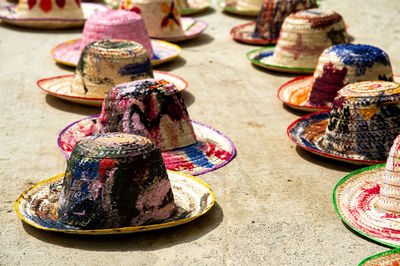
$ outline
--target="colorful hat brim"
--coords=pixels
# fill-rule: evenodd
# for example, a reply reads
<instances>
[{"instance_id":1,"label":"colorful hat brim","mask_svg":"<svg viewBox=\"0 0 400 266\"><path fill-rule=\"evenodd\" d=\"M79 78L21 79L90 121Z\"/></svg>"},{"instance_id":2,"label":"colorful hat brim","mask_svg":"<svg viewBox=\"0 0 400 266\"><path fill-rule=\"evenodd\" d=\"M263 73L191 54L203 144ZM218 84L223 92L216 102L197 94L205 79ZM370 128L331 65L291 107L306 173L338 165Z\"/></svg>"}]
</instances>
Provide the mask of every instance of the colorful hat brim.
<instances>
[{"instance_id":1,"label":"colorful hat brim","mask_svg":"<svg viewBox=\"0 0 400 266\"><path fill-rule=\"evenodd\" d=\"M226 6L226 4L224 0L218 0L217 2L217 6L223 9L224 12L230 13L232 14L246 16L257 17L261 9L261 6L260 9L259 9L239 10L239 9L232 7Z\"/></svg>"},{"instance_id":2,"label":"colorful hat brim","mask_svg":"<svg viewBox=\"0 0 400 266\"><path fill-rule=\"evenodd\" d=\"M152 38L156 39L160 39L166 41L176 42L188 40L196 37L202 33L208 27L207 23L201 20L195 18L187 17L181 17L181 21L182 27L183 30L185 35L183 36L169 37L165 37L149 36Z\"/></svg>"},{"instance_id":3,"label":"colorful hat brim","mask_svg":"<svg viewBox=\"0 0 400 266\"><path fill-rule=\"evenodd\" d=\"M69 66L76 67L79 60L81 54L80 47L82 39L76 39L64 42L58 45L51 50L51 57L58 63ZM153 49L154 56L151 60L151 64L154 66L170 61L178 57L181 51L180 47L174 44L165 41L159 40L151 40L152 49Z\"/></svg>"},{"instance_id":4,"label":"colorful hat brim","mask_svg":"<svg viewBox=\"0 0 400 266\"><path fill-rule=\"evenodd\" d=\"M380 186L382 182L382 177L385 171L385 164L381 164L360 169L349 174L339 181L335 187L333 193L333 203L336 211L342 220L351 228L355 231L368 238L385 245L393 247L400 247L400 216L386 214L379 212L375 206L376 201L379 196Z\"/></svg>"},{"instance_id":5,"label":"colorful hat brim","mask_svg":"<svg viewBox=\"0 0 400 266\"><path fill-rule=\"evenodd\" d=\"M249 44L264 45L273 45L277 43L278 38L268 39L264 38L254 37L252 35L255 29L256 23L257 22L251 22L243 24L233 27L230 32L231 37L236 41L243 43Z\"/></svg>"},{"instance_id":6,"label":"colorful hat brim","mask_svg":"<svg viewBox=\"0 0 400 266\"><path fill-rule=\"evenodd\" d=\"M70 19L48 18L16 18L15 16L17 13L17 5L6 6L0 8L0 18L2 22L13 25L22 27L38 29L56 29L69 28L83 26L87 18L96 13L109 10L109 7L103 4L82 2L81 7L84 15L84 19Z\"/></svg>"},{"instance_id":7,"label":"colorful hat brim","mask_svg":"<svg viewBox=\"0 0 400 266\"><path fill-rule=\"evenodd\" d=\"M307 100L309 98L309 94L311 89L313 75L309 76L304 76L295 78L282 85L279 89L277 95L278 95L278 99L288 106L294 109L310 112L314 112L324 110L328 110L331 108L328 106L315 106L310 104ZM400 75L394 75L394 82L400 83Z\"/></svg>"},{"instance_id":8,"label":"colorful hat brim","mask_svg":"<svg viewBox=\"0 0 400 266\"><path fill-rule=\"evenodd\" d=\"M37 86L41 89L49 94L62 99L65 100L81 104L93 106L97 106L101 107L104 99L104 97L99 98L82 96L82 95L70 92L70 86L74 75L66 75L62 76L58 76L49 78L42 79L37 82ZM170 82L175 84L179 91L183 91L188 87L188 83L181 77L165 72L153 70L154 78L159 79L163 79Z\"/></svg>"},{"instance_id":9,"label":"colorful hat brim","mask_svg":"<svg viewBox=\"0 0 400 266\"><path fill-rule=\"evenodd\" d=\"M267 47L253 50L247 53L247 58L254 64L261 67L271 70L288 73L303 74L307 73L310 74L314 72L315 68L309 68L293 67L287 66L277 65L272 62L270 62L272 58L274 51L275 47L271 46L273 47Z\"/></svg>"},{"instance_id":10,"label":"colorful hat brim","mask_svg":"<svg viewBox=\"0 0 400 266\"><path fill-rule=\"evenodd\" d=\"M192 123L198 142L192 145L170 151L162 152L163 159L167 169L193 175L200 175L217 169L227 164L234 158L236 151L232 142L220 132L208 126L192 120ZM100 128L99 115L82 119L71 124L61 131L58 138L58 145L64 156L68 159L76 142L85 137L98 133Z\"/></svg>"},{"instance_id":11,"label":"colorful hat brim","mask_svg":"<svg viewBox=\"0 0 400 266\"><path fill-rule=\"evenodd\" d=\"M387 265L399 265L400 263L400 249L392 249L387 251L376 254L365 259L358 264L358 266L366 266ZM393 263L398 263L396 264Z\"/></svg>"},{"instance_id":12,"label":"colorful hat brim","mask_svg":"<svg viewBox=\"0 0 400 266\"><path fill-rule=\"evenodd\" d=\"M168 175L174 196L175 203L177 207L177 212L171 217L159 223L148 225L117 228L85 230L58 222L55 214L57 209L58 195L62 185L64 173L49 179L43 180L27 190L17 199L14 206L19 218L28 224L38 229L73 234L105 234L116 234L133 233L153 230L167 228L187 223L203 215L211 209L215 201L214 193L206 183L195 177L186 174L170 171L168 171Z\"/></svg>"},{"instance_id":13,"label":"colorful hat brim","mask_svg":"<svg viewBox=\"0 0 400 266\"><path fill-rule=\"evenodd\" d=\"M384 163L384 161L380 161L368 160L359 159L359 155L355 154L343 154L324 149L317 140L323 136L325 132L329 117L329 111L323 111L309 114L298 119L288 126L287 134L292 141L297 145L302 148L308 151L321 156L324 157L341 161L353 164L362 165L371 165L375 164Z\"/></svg>"},{"instance_id":14,"label":"colorful hat brim","mask_svg":"<svg viewBox=\"0 0 400 266\"><path fill-rule=\"evenodd\" d=\"M211 0L189 0L188 2L189 8L187 9L182 9L179 11L181 15L185 16L190 15L197 14L202 12L209 8Z\"/></svg>"}]
</instances>

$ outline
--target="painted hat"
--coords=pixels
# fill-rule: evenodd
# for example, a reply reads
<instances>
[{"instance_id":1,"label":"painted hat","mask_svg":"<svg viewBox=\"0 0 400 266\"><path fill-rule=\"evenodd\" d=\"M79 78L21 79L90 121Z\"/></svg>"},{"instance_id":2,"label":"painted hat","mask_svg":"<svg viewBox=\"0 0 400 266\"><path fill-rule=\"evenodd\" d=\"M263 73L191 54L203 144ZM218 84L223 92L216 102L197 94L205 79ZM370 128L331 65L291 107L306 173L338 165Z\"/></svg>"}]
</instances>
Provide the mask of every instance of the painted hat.
<instances>
[{"instance_id":1,"label":"painted hat","mask_svg":"<svg viewBox=\"0 0 400 266\"><path fill-rule=\"evenodd\" d=\"M237 41L252 44L268 45L275 44L279 36L282 24L285 18L292 13L302 10L312 8L316 8L317 6L316 0L265 0L256 22L246 23L232 28L231 32L231 36Z\"/></svg>"},{"instance_id":2,"label":"painted hat","mask_svg":"<svg viewBox=\"0 0 400 266\"><path fill-rule=\"evenodd\" d=\"M0 18L2 22L13 25L30 28L47 29L56 29L76 27L82 26L87 18L91 15L98 12L108 10L107 6L101 4L91 3L81 3L80 0L48 0L44 1L30 0L20 0L18 5L6 6L0 8Z\"/></svg>"},{"instance_id":3,"label":"painted hat","mask_svg":"<svg viewBox=\"0 0 400 266\"><path fill-rule=\"evenodd\" d=\"M291 14L284 20L276 47L269 47L250 51L247 55L250 60L255 64L268 69L284 72L297 73L312 73L315 69L319 57L324 50L330 46L349 42L349 37L347 33L343 19L338 13L329 10L313 9L308 9Z\"/></svg>"},{"instance_id":4,"label":"painted hat","mask_svg":"<svg viewBox=\"0 0 400 266\"><path fill-rule=\"evenodd\" d=\"M400 265L400 249L393 249L368 257L361 262L360 261L359 266L393 266Z\"/></svg>"},{"instance_id":5,"label":"painted hat","mask_svg":"<svg viewBox=\"0 0 400 266\"><path fill-rule=\"evenodd\" d=\"M390 62L389 57L385 52L378 48L373 46L360 44L343 44L327 48L320 56L313 76L301 77L296 78L284 84L278 91L278 98L291 107L302 110L309 111L315 111L330 108L330 106L336 96L338 91L347 84L362 81L371 81L376 80L393 81L394 79Z\"/></svg>"},{"instance_id":6,"label":"painted hat","mask_svg":"<svg viewBox=\"0 0 400 266\"><path fill-rule=\"evenodd\" d=\"M83 31L82 38L61 43L52 49L51 54L55 61L64 64L72 66L76 66L79 60L82 51L89 43L105 39L121 39L134 41L142 44L147 51L153 65L155 65L169 61L175 58L179 55L181 49L177 46L173 44L158 40L151 40L148 35L144 22L140 15L136 13L123 10L112 10L104 12L100 12L92 15L86 22Z\"/></svg>"},{"instance_id":7,"label":"painted hat","mask_svg":"<svg viewBox=\"0 0 400 266\"><path fill-rule=\"evenodd\" d=\"M208 185L192 177L173 172L167 172L159 150L149 139L137 135L121 133L111 133L90 136L81 140L76 144L70 159L65 173L48 180L43 181L23 193L15 205L18 215L26 222L40 229L70 233L91 234L125 233L150 230L168 227L187 222L200 216L209 210L214 202L214 196Z\"/></svg>"},{"instance_id":8,"label":"painted hat","mask_svg":"<svg viewBox=\"0 0 400 266\"><path fill-rule=\"evenodd\" d=\"M367 81L350 84L341 89L334 101L330 112L313 113L297 120L288 127L288 136L299 146L320 155L353 163L366 164L374 164L383 162L387 157L391 144L400 131L400 84L391 82L379 81Z\"/></svg>"},{"instance_id":9,"label":"painted hat","mask_svg":"<svg viewBox=\"0 0 400 266\"><path fill-rule=\"evenodd\" d=\"M102 40L87 45L81 54L79 62L74 75L62 76L39 80L37 84L43 90L50 94L70 101L97 106L101 106L102 102L107 91L117 84L128 82L134 80L154 77L163 78L169 80L178 86L181 91L187 87L187 83L180 78L164 72L160 72L152 71L152 67L146 49L140 44L132 41L122 40Z\"/></svg>"},{"instance_id":10,"label":"painted hat","mask_svg":"<svg viewBox=\"0 0 400 266\"><path fill-rule=\"evenodd\" d=\"M364 168L351 173L343 178L336 186L333 193L333 201L335 208L341 219L353 229L365 236L383 244L395 247L400 247L400 195L399 191L400 181L400 136L397 136L388 154L386 165L380 165Z\"/></svg>"},{"instance_id":11,"label":"painted hat","mask_svg":"<svg viewBox=\"0 0 400 266\"><path fill-rule=\"evenodd\" d=\"M193 18L181 18L179 11L174 1L175 0L121 0L121 9L129 10L141 14L142 17L146 25L149 35L153 38L171 41L178 41L185 40L196 37L198 35L206 29L208 25L204 22Z\"/></svg>"},{"instance_id":12,"label":"painted hat","mask_svg":"<svg viewBox=\"0 0 400 266\"><path fill-rule=\"evenodd\" d=\"M148 137L161 151L167 169L197 175L212 171L221 167L231 161L235 155L235 149L230 140L219 132L205 125L191 121L180 93L173 84L159 79L146 79L118 85L107 93L100 116L90 117L76 122L64 129L60 134L58 141L59 146L64 155L68 158L76 142L82 138L100 132L120 132L137 134Z\"/></svg>"}]
</instances>

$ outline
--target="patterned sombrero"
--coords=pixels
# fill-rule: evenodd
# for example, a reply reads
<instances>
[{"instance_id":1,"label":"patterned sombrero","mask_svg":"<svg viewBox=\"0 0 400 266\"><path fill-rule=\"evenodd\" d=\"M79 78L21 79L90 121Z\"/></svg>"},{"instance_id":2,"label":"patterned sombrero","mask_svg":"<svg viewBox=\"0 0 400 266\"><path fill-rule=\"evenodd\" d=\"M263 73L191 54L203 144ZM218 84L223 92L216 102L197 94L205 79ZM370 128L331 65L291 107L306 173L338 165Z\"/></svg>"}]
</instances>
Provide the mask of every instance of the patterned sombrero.
<instances>
[{"instance_id":1,"label":"patterned sombrero","mask_svg":"<svg viewBox=\"0 0 400 266\"><path fill-rule=\"evenodd\" d=\"M4 23L22 27L40 29L61 29L65 28L78 27L82 26L87 18L94 14L98 12L105 11L109 9L108 7L102 4L81 2L80 4L83 14L83 18L73 18L51 17L40 17L38 14L38 17L19 17L18 5L14 5L2 7L0 7L0 20ZM66 1L59 1L56 3L61 3Z\"/></svg>"},{"instance_id":2,"label":"patterned sombrero","mask_svg":"<svg viewBox=\"0 0 400 266\"><path fill-rule=\"evenodd\" d=\"M368 257L359 263L359 266L393 266L400 265L400 249L393 249Z\"/></svg>"},{"instance_id":3,"label":"patterned sombrero","mask_svg":"<svg viewBox=\"0 0 400 266\"><path fill-rule=\"evenodd\" d=\"M43 230L74 234L117 234L141 232L171 227L189 222L203 215L210 210L215 201L214 194L209 186L199 179L189 175L172 171L168 171L168 175L174 196L176 206L178 211L171 217L159 223L141 226L103 229L92 229L84 230L80 228L64 224L57 221L56 213L58 202L58 198L63 182L64 173L49 179L43 180L21 194L15 203L15 210L20 218L25 222L34 227Z\"/></svg>"}]
</instances>

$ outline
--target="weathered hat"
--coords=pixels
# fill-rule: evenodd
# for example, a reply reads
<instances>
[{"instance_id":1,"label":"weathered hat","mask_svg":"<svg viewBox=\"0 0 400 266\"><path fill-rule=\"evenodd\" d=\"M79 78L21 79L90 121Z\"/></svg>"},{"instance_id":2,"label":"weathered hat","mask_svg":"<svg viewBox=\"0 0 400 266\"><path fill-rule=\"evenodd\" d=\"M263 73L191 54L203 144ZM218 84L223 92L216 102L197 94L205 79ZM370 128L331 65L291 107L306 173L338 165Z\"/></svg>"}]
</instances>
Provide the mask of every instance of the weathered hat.
<instances>
[{"instance_id":1,"label":"weathered hat","mask_svg":"<svg viewBox=\"0 0 400 266\"><path fill-rule=\"evenodd\" d=\"M42 181L22 194L15 204L18 215L27 223L40 229L69 233L94 234L124 233L151 230L173 226L190 221L202 215L210 209L214 202L214 195L206 184L190 176L166 171L160 152L149 139L132 134L118 133L110 133L90 136L81 140L76 144L70 159L65 173L48 180Z\"/></svg>"},{"instance_id":2,"label":"weathered hat","mask_svg":"<svg viewBox=\"0 0 400 266\"><path fill-rule=\"evenodd\" d=\"M107 6L101 4L91 3L81 3L80 0L55 0L40 1L20 0L18 5L5 6L0 8L0 20L4 23L28 28L47 29L56 29L76 27L82 26L87 18L91 15L98 12L108 10Z\"/></svg>"},{"instance_id":3,"label":"weathered hat","mask_svg":"<svg viewBox=\"0 0 400 266\"><path fill-rule=\"evenodd\" d=\"M121 9L130 10L140 14L145 22L150 37L170 41L180 41L190 39L195 37L204 31L208 25L203 21L196 19L187 17L185 18L181 18L174 0L121 0Z\"/></svg>"},{"instance_id":4,"label":"weathered hat","mask_svg":"<svg viewBox=\"0 0 400 266\"><path fill-rule=\"evenodd\" d=\"M92 15L86 22L83 31L82 38L61 43L52 49L51 54L53 58L56 62L72 66L76 66L79 60L82 50L90 43L105 39L121 39L134 41L143 45L147 52L153 65L160 64L175 59L179 54L181 49L176 45L160 40L151 40L148 35L144 22L140 15L136 13L124 10L112 10L104 12L100 12Z\"/></svg>"},{"instance_id":5,"label":"weathered hat","mask_svg":"<svg viewBox=\"0 0 400 266\"><path fill-rule=\"evenodd\" d=\"M164 72L154 71L154 75L148 55L146 51L141 44L132 41L122 40L102 40L87 45L81 54L79 62L74 75L61 76L39 80L37 84L43 90L50 94L63 99L88 105L101 106L107 91L117 84L128 82L134 80L154 77L159 78L164 78L174 83L181 91L187 87L187 83L182 79L178 77Z\"/></svg>"},{"instance_id":6,"label":"weathered hat","mask_svg":"<svg viewBox=\"0 0 400 266\"><path fill-rule=\"evenodd\" d=\"M400 249L393 249L368 257L361 262L360 261L359 266L393 266L400 265Z\"/></svg>"},{"instance_id":7,"label":"weathered hat","mask_svg":"<svg viewBox=\"0 0 400 266\"><path fill-rule=\"evenodd\" d=\"M394 247L400 247L400 195L399 191L400 181L400 135L395 140L389 152L386 165L380 165L364 168L351 173L344 177L336 186L333 193L333 201L335 208L341 219L353 229L365 236L371 239L386 245Z\"/></svg>"},{"instance_id":8,"label":"weathered hat","mask_svg":"<svg viewBox=\"0 0 400 266\"><path fill-rule=\"evenodd\" d=\"M278 39L282 24L285 18L292 13L306 9L318 7L316 1L317 0L265 0L256 22L252 22L239 25L232 28L230 33L233 39L240 42L251 44L270 45L275 44Z\"/></svg>"},{"instance_id":9,"label":"weathered hat","mask_svg":"<svg viewBox=\"0 0 400 266\"><path fill-rule=\"evenodd\" d=\"M146 79L118 85L108 92L103 104L101 115L80 120L66 127L60 134L58 141L59 146L64 155L68 158L76 142L82 138L100 132L122 132L142 135L151 139L161 151L167 169L197 175L202 174L220 168L232 160L235 155L235 149L231 141L221 133L205 125L191 121L180 93L172 83L157 79Z\"/></svg>"},{"instance_id":10,"label":"weathered hat","mask_svg":"<svg viewBox=\"0 0 400 266\"><path fill-rule=\"evenodd\" d=\"M276 47L270 47L258 49L248 52L247 56L252 63L271 70L294 73L312 73L315 69L320 54L327 48L333 45L348 43L349 39L342 17L337 13L333 11L317 9L308 9L291 14L284 20Z\"/></svg>"},{"instance_id":11,"label":"weathered hat","mask_svg":"<svg viewBox=\"0 0 400 266\"><path fill-rule=\"evenodd\" d=\"M341 89L333 103L331 111L315 113L305 116L297 120L288 127L288 135L296 144L303 148L319 155L352 163L359 164L374 164L383 162L386 158L390 149L391 144L400 131L400 84L391 82L379 81L369 81L365 82L353 83Z\"/></svg>"},{"instance_id":12,"label":"weathered hat","mask_svg":"<svg viewBox=\"0 0 400 266\"><path fill-rule=\"evenodd\" d=\"M373 46L360 44L344 44L329 47L320 55L318 63L313 76L301 77L296 78L288 82L281 86L278 92L278 98L292 108L308 111L312 111L321 110L329 108L339 90L347 84L362 81L384 80L387 81L399 80L399 78L393 75L389 57L385 52L378 48Z\"/></svg>"}]
</instances>

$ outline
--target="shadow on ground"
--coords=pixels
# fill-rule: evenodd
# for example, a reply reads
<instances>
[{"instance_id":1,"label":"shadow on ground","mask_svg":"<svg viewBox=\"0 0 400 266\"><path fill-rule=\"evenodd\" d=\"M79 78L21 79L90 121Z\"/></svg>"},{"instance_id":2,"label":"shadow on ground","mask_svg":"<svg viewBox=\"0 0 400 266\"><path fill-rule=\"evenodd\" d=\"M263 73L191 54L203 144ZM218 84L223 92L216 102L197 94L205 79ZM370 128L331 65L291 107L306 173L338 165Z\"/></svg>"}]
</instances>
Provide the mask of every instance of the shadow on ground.
<instances>
[{"instance_id":1,"label":"shadow on ground","mask_svg":"<svg viewBox=\"0 0 400 266\"><path fill-rule=\"evenodd\" d=\"M101 107L93 107L75 103L67 101L62 100L54 96L47 94L45 100L46 98L46 103L52 107L60 110L66 112L71 113L82 114L80 115L90 116L98 114L101 112Z\"/></svg>"}]
</instances>

